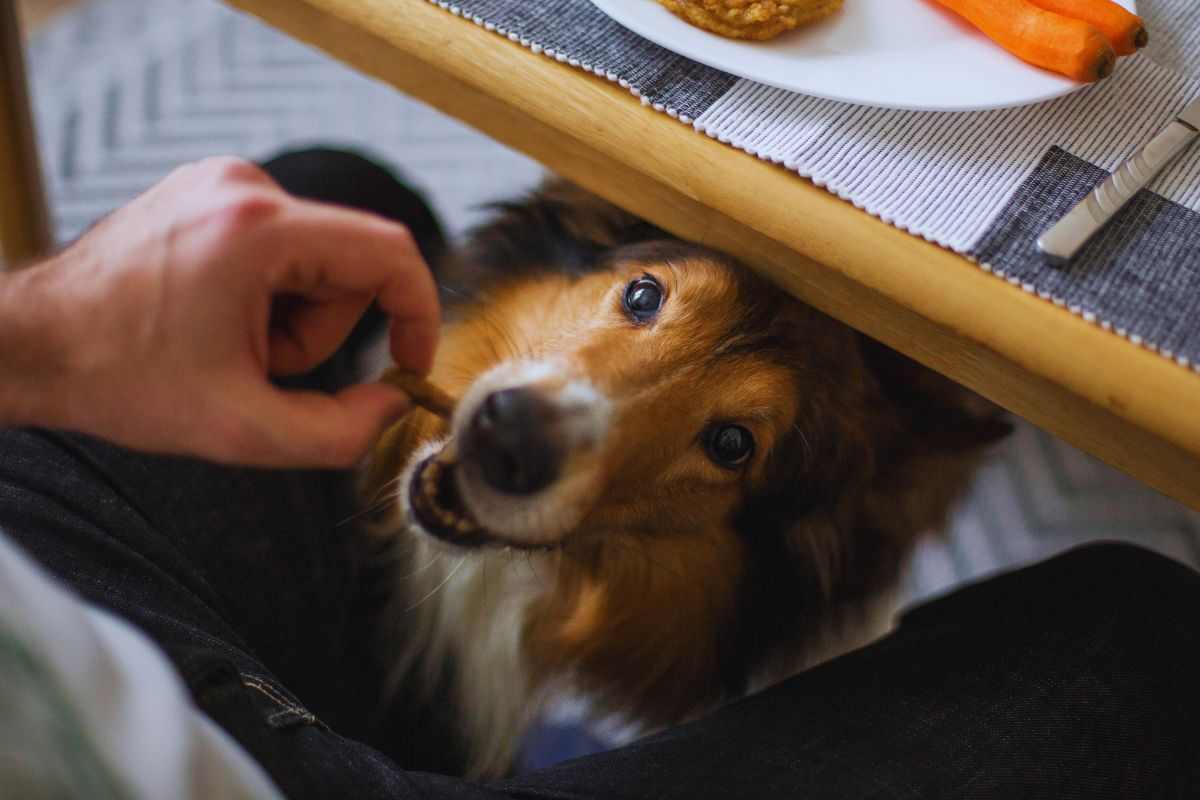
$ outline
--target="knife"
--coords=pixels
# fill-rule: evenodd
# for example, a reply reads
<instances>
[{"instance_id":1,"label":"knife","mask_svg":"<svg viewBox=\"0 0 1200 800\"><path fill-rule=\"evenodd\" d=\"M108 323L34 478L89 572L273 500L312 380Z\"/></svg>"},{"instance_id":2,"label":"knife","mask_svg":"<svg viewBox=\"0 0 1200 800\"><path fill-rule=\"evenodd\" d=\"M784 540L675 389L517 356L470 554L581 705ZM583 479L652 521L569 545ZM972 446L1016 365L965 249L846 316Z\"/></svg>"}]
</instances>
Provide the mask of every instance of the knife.
<instances>
[{"instance_id":1,"label":"knife","mask_svg":"<svg viewBox=\"0 0 1200 800\"><path fill-rule=\"evenodd\" d=\"M1065 263L1069 260L1144 187L1148 185L1162 169L1200 137L1200 99L1196 99L1163 130L1122 165L1109 177L1037 240L1038 249L1052 262Z\"/></svg>"}]
</instances>

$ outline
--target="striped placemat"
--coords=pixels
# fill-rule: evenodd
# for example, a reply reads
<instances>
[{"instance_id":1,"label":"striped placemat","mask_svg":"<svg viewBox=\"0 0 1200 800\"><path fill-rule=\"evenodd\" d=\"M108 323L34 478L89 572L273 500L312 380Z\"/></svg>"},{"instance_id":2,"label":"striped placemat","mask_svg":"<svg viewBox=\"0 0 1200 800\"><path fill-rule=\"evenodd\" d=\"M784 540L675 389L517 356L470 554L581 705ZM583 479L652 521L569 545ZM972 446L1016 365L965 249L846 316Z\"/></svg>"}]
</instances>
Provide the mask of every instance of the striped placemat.
<instances>
[{"instance_id":1,"label":"striped placemat","mask_svg":"<svg viewBox=\"0 0 1200 800\"><path fill-rule=\"evenodd\" d=\"M731 76L664 50L613 22L587 0L429 0L544 55L620 83L652 107L716 139L792 170L888 223L956 251L1001 278L1192 369L1200 369L1200 146L1175 163L1065 270L1049 266L1035 252L1036 237L1200 94L1200 3L1195 0L1142 0L1138 4L1151 32L1152 47L1121 62L1112 78L1062 99L1019 108L971 113L912 112L870 108L805 96Z\"/></svg>"}]
</instances>

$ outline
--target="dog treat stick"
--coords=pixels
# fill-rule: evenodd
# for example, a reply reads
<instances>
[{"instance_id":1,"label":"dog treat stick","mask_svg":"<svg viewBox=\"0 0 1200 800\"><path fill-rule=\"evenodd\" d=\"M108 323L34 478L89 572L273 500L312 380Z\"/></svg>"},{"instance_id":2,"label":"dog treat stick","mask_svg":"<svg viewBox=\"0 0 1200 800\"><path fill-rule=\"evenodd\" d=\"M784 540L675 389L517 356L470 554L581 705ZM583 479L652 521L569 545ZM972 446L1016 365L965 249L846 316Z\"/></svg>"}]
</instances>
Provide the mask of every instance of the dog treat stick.
<instances>
[{"instance_id":1,"label":"dog treat stick","mask_svg":"<svg viewBox=\"0 0 1200 800\"><path fill-rule=\"evenodd\" d=\"M448 419L452 417L456 403L454 399L444 391L416 374L397 370L391 372L386 376L385 380L408 394L415 404L444 419Z\"/></svg>"}]
</instances>

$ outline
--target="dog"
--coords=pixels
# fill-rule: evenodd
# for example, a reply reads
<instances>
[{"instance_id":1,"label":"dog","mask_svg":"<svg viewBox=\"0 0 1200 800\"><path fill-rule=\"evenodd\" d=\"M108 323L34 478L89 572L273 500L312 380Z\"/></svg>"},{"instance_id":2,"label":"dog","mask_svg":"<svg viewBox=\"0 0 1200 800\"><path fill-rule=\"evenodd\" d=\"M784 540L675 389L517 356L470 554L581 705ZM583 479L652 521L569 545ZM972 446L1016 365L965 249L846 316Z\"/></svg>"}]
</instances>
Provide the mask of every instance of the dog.
<instances>
[{"instance_id":1,"label":"dog","mask_svg":"<svg viewBox=\"0 0 1200 800\"><path fill-rule=\"evenodd\" d=\"M395 680L451 699L468 776L500 776L511 767L521 735L546 700L564 692L583 696L598 715L613 716L648 731L684 721L877 638L890 626L898 582L919 537L940 527L989 446L1010 430L998 408L786 294L728 256L676 238L574 186L555 179L522 200L500 206L496 219L476 232L440 271L447 317L431 381L461 399L450 422L417 409L384 434L365 472L368 499L385 498L384 536L396 553L394 608L382 625Z\"/></svg>"}]
</instances>

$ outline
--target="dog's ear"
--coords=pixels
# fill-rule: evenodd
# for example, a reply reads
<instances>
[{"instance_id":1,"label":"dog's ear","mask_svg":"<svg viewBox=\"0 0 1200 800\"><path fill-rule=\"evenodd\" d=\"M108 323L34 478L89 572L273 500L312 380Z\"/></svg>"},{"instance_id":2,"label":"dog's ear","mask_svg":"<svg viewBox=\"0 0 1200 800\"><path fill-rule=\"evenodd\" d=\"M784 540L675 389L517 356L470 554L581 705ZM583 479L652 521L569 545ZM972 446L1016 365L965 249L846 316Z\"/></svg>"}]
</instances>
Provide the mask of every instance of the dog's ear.
<instances>
[{"instance_id":1,"label":"dog's ear","mask_svg":"<svg viewBox=\"0 0 1200 800\"><path fill-rule=\"evenodd\" d=\"M877 382L884 401L895 411L905 432L925 449L949 453L963 453L977 450L997 442L1013 432L1012 424L1001 409L978 395L891 349L865 337L860 337L864 361Z\"/></svg>"},{"instance_id":2,"label":"dog's ear","mask_svg":"<svg viewBox=\"0 0 1200 800\"><path fill-rule=\"evenodd\" d=\"M1013 428L1003 411L979 396L910 359L857 333L851 347L831 348L820 373L837 377L835 384L822 392L810 391L810 403L822 403L813 416L818 421L803 443L811 458L794 473L802 475L811 510L799 517L795 544L825 558L850 558L846 547L862 548L865 540L872 542L867 550L898 558L923 534L943 527L951 508L967 488L988 447L1007 436ZM828 520L837 534L850 540L842 547L835 547L828 531L812 521L821 518ZM874 560L867 552L861 552L851 561ZM816 338L808 331L809 343Z\"/></svg>"},{"instance_id":3,"label":"dog's ear","mask_svg":"<svg viewBox=\"0 0 1200 800\"><path fill-rule=\"evenodd\" d=\"M891 421L879 431L876 448L877 462L874 479L863 500L860 524L885 533L890 540L915 542L922 534L943 528L951 509L968 487L989 446L1006 437L1013 429L1004 411L974 393L910 359L863 336L859 345L865 366L875 383L877 415Z\"/></svg>"}]
</instances>

